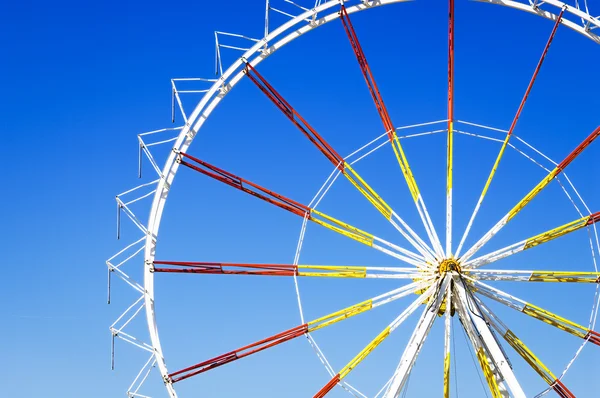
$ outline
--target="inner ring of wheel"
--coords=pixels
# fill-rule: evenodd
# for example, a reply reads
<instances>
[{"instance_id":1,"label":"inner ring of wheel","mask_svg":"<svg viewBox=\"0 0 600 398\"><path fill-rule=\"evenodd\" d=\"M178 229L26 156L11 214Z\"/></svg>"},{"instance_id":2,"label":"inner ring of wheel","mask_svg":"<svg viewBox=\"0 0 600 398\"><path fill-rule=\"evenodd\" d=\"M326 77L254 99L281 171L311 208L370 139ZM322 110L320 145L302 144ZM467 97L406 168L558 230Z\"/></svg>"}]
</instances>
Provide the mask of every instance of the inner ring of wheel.
<instances>
[{"instance_id":1,"label":"inner ring of wheel","mask_svg":"<svg viewBox=\"0 0 600 398\"><path fill-rule=\"evenodd\" d=\"M280 48L313 29L339 18L337 11L316 19L317 15L339 5L339 0L331 0L301 14L271 32L251 48L230 66L199 102L176 140L173 151L165 163L154 197L147 227L148 233L145 244L144 256L145 260L144 277L146 315L150 339L159 369L171 398L178 396L168 378L168 373L159 337L154 306L154 276L152 265L154 260L159 227L168 193L178 169L176 158L178 153L187 149L212 111L225 96L243 77L243 67L246 60L254 67ZM600 22L586 13L559 1L547 0L546 4L565 9L568 14L586 21L586 28L564 18L560 23L600 44L600 37L591 32L590 26L600 27ZM556 19L555 14L530 5L508 0L483 0L490 3L502 5L525 11L550 19ZM347 7L348 14L384 5L403 2L408 0L376 0ZM290 28L303 23L307 23L294 31ZM286 34L282 39L271 44L278 36Z\"/></svg>"}]
</instances>

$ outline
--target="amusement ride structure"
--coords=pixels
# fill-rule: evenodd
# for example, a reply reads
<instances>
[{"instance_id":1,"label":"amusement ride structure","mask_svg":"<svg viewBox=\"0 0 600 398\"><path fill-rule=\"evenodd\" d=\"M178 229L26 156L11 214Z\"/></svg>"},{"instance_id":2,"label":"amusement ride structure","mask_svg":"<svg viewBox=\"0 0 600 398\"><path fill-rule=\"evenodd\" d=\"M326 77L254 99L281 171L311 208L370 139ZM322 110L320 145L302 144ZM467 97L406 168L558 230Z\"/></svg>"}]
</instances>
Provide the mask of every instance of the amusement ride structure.
<instances>
[{"instance_id":1,"label":"amusement ride structure","mask_svg":"<svg viewBox=\"0 0 600 398\"><path fill-rule=\"evenodd\" d=\"M600 247L596 226L600 213L588 208L564 170L600 136L600 126L590 132L583 132L580 144L565 152L563 160L555 162L513 133L554 38L563 25L600 44L600 37L593 32L600 27L600 20L590 15L586 1L569 4L553 0L481 0L486 2L528 12L550 20L552 24L548 39L508 130L502 130L456 119L454 113L454 0L448 3L448 74L447 117L443 120L396 128L389 114L351 20L354 14L405 0L345 1L317 1L308 6L287 0L266 0L264 38L256 39L231 33L215 32L217 79L172 79L173 114L178 106L184 122L182 126L139 134L140 168L145 156L159 178L117 195L118 219L124 213L144 235L108 260L109 300L111 275L116 275L140 295L110 327L114 347L115 339L124 340L147 352L149 357L127 392L129 397L145 397L142 387L153 369L157 369L170 397L177 397L176 386L185 380L236 361L298 338L306 338L329 373L331 381L315 388L314 397L324 397L335 387L357 397L366 396L345 379L413 313L421 313L411 336L402 352L397 366L376 396L395 398L402 394L423 345L436 319L444 324L443 390L439 393L447 398L451 395L451 349L452 317L458 317L475 355L487 388L492 397L526 397L508 357L520 356L548 386L539 396L551 393L567 398L575 396L562 379L586 344L600 345L600 334L595 331L600 275L595 263ZM172 370L162 348L155 306L155 280L165 273L238 275L293 278L301 316L299 324L210 359L191 361L190 366ZM273 205L273 212L288 212L298 216L301 227L294 263L289 264L226 263L157 258L158 233L165 205L177 173L181 171L212 179ZM310 203L305 204L238 175L203 160L191 154L190 147L214 109L243 78L252 82L332 166L333 170ZM383 125L382 134L348 156L342 156L285 98L261 71L260 64L287 44L330 22L340 24L343 28ZM453 236L453 157L455 136L460 135L497 142L499 150L464 231L456 240ZM506 210L505 215L471 246L465 244L506 151L514 151L544 170L545 176L520 200ZM315 332L410 295L411 303L342 368L334 370L312 336ZM447 150L446 166L445 233L439 234L432 221L402 143L406 139L430 134L446 134ZM406 282L397 288L314 319L304 319L298 284L300 277L329 278L376 278ZM580 217L495 251L483 252L485 246L552 182L558 184ZM551 370L493 311L488 302L495 302L581 339L581 345L561 373ZM490 269L492 263L547 243L578 230L587 230L594 270L570 269L558 271ZM490 281L537 282L551 286L556 283L597 284L588 325L582 325L534 303L527 302L492 285ZM394 266L305 265L299 261L306 228L310 222L388 255ZM316 207L339 177L346 180L405 238L406 246L398 245L323 212ZM420 236L359 173L356 163L382 148L394 156L427 236ZM149 332L147 341L128 332L132 319L145 314ZM151 199L148 221L144 222L131 210L132 203ZM223 68L220 51L225 47L243 53L229 67ZM191 93L203 95L191 113L184 112L181 96ZM170 154L162 166L151 153L156 146L170 146ZM201 90L180 90L177 85L186 81L205 83L211 87ZM232 36L252 43L250 49L224 44ZM289 19L273 30L269 18L274 12ZM137 282L126 269L134 266L143 267L143 280ZM412 128L425 126L433 130L408 135ZM495 136L470 133L472 125Z\"/></svg>"}]
</instances>

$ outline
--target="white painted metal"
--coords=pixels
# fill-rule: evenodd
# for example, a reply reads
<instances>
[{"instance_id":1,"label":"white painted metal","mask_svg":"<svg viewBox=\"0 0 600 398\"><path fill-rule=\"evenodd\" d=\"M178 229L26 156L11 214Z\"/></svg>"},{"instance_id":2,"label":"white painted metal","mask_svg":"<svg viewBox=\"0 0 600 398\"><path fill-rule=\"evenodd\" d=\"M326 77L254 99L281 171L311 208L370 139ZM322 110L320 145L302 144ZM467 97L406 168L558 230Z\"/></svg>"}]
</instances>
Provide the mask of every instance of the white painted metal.
<instances>
[{"instance_id":1,"label":"white painted metal","mask_svg":"<svg viewBox=\"0 0 600 398\"><path fill-rule=\"evenodd\" d=\"M593 29L600 27L600 19L592 16L587 12L576 7L572 6L560 1L550 0L546 0L542 2L536 2L524 0L519 1L503 0L476 0L482 2L505 6L528 12L552 20L556 20L558 14L563 7L565 11L561 24L571 29L600 44L600 36L593 33ZM580 22L575 22L570 19L580 18ZM552 12L544 9L546 8L550 9L555 12Z\"/></svg>"},{"instance_id":2,"label":"white painted metal","mask_svg":"<svg viewBox=\"0 0 600 398\"><path fill-rule=\"evenodd\" d=\"M454 284L456 295L456 300L461 308L463 313L461 320L465 323L471 323L477 331L478 335L490 356L496 368L501 375L514 398L525 398L525 395L519 383L514 374L509 362L504 353L497 340L482 316L482 314L477 305L467 292L468 288L459 275L454 277Z\"/></svg>"},{"instance_id":3,"label":"white painted metal","mask_svg":"<svg viewBox=\"0 0 600 398\"><path fill-rule=\"evenodd\" d=\"M433 295L425 309L407 345L389 386L383 398L394 398L398 397L408 378L418 355L435 320L440 307L447 292L448 287L451 277L449 273L444 278L436 283L437 292Z\"/></svg>"},{"instance_id":4,"label":"white painted metal","mask_svg":"<svg viewBox=\"0 0 600 398\"><path fill-rule=\"evenodd\" d=\"M473 353L477 354L479 350L482 350L485 355L486 362L492 371L492 373L497 384L501 397L508 397L509 393L504 378L498 369L493 359L491 354L485 345L470 318L468 310L463 303L457 300L455 304L457 313L467 336L475 352Z\"/></svg>"},{"instance_id":5,"label":"white painted metal","mask_svg":"<svg viewBox=\"0 0 600 398\"><path fill-rule=\"evenodd\" d=\"M450 390L450 376L451 372L450 367L451 348L452 318L452 310L453 306L452 299L452 285L451 283L447 285L446 298L446 309L444 315L445 326L444 341L444 392L446 389ZM444 396L444 398L449 398L449 394ZM446 369L446 363L448 363L448 369ZM453 371L457 372L457 368Z\"/></svg>"}]
</instances>

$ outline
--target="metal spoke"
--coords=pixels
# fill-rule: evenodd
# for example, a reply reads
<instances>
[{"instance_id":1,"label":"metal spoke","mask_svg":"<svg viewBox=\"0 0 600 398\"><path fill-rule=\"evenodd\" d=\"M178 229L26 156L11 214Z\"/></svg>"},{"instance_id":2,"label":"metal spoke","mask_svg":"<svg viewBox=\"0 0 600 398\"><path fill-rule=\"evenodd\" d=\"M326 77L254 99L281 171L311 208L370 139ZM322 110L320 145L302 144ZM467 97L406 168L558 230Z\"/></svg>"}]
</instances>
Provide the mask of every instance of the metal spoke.
<instances>
[{"instance_id":1,"label":"metal spoke","mask_svg":"<svg viewBox=\"0 0 600 398\"><path fill-rule=\"evenodd\" d=\"M375 80L348 14L345 6L342 4L340 13L340 17L347 35L360 67L389 139L416 206L429 239L440 261L443 256L442 247L419 190L396 132Z\"/></svg>"},{"instance_id":2,"label":"metal spoke","mask_svg":"<svg viewBox=\"0 0 600 398\"><path fill-rule=\"evenodd\" d=\"M483 318L477 304L472 298L468 286L463 282L462 277L458 276L454 278L455 298L456 309L463 325L474 347L481 366L491 391L494 398L499 397L508 396L508 392L504 386L506 385L513 397L522 398L526 397L520 385L513 372L509 361L494 335Z\"/></svg>"},{"instance_id":3,"label":"metal spoke","mask_svg":"<svg viewBox=\"0 0 600 398\"><path fill-rule=\"evenodd\" d=\"M421 280L353 305L274 335L256 342L175 372L169 374L169 379L173 384L215 368L262 351L314 331L327 327L344 320L414 293L424 288L431 283L427 280Z\"/></svg>"},{"instance_id":4,"label":"metal spoke","mask_svg":"<svg viewBox=\"0 0 600 398\"><path fill-rule=\"evenodd\" d=\"M429 301L406 347L390 384L383 398L394 398L398 397L402 389L407 381L415 362L437 316L438 312L446 294L451 278L450 274L446 274L442 280L437 285L437 291Z\"/></svg>"},{"instance_id":5,"label":"metal spoke","mask_svg":"<svg viewBox=\"0 0 600 398\"><path fill-rule=\"evenodd\" d=\"M450 283L447 288L445 303L445 310L444 314L445 318L444 351L444 384L443 394L444 398L450 398L450 383L451 361L451 341L453 308L452 297L452 287Z\"/></svg>"},{"instance_id":6,"label":"metal spoke","mask_svg":"<svg viewBox=\"0 0 600 398\"><path fill-rule=\"evenodd\" d=\"M315 394L313 398L322 398L328 393L342 380L379 345L396 329L426 300L432 295L440 282L430 285L420 297L419 297L408 307L373 340L358 354L316 394Z\"/></svg>"},{"instance_id":7,"label":"metal spoke","mask_svg":"<svg viewBox=\"0 0 600 398\"><path fill-rule=\"evenodd\" d=\"M325 214L263 187L187 154L182 152L179 158L181 164L201 173L285 210L303 218L306 217L311 221L316 223L342 235L379 250L407 263L423 269L431 267L424 260L424 258L415 253L400 247ZM394 252L375 243L379 242L398 252Z\"/></svg>"},{"instance_id":8,"label":"metal spoke","mask_svg":"<svg viewBox=\"0 0 600 398\"><path fill-rule=\"evenodd\" d=\"M600 135L600 125L559 164L544 178L523 198L476 243L460 258L463 262L467 261L497 233L546 187L552 181L579 155Z\"/></svg>"},{"instance_id":9,"label":"metal spoke","mask_svg":"<svg viewBox=\"0 0 600 398\"><path fill-rule=\"evenodd\" d=\"M546 383L562 398L576 398L568 389L530 349L491 311L479 298L475 297L475 299L482 310L483 315L486 320L507 342L530 366L535 371L539 374Z\"/></svg>"},{"instance_id":10,"label":"metal spoke","mask_svg":"<svg viewBox=\"0 0 600 398\"><path fill-rule=\"evenodd\" d=\"M449 0L448 46L448 115L447 156L447 181L446 204L446 246L445 250L446 258L452 257L452 228L453 172L453 134L454 112L454 0Z\"/></svg>"},{"instance_id":11,"label":"metal spoke","mask_svg":"<svg viewBox=\"0 0 600 398\"><path fill-rule=\"evenodd\" d=\"M166 261L154 260L154 272L175 273L209 274L232 275L286 276L317 277L350 278L408 279L417 279L430 276L434 276L433 271L427 272L419 271L414 268L388 267L348 266L316 265L269 264L228 263L206 262ZM156 267L156 265L165 265L169 267Z\"/></svg>"},{"instance_id":12,"label":"metal spoke","mask_svg":"<svg viewBox=\"0 0 600 398\"><path fill-rule=\"evenodd\" d=\"M501 290L469 277L465 275L464 277L475 285L478 293L511 308L566 332L600 346L600 333L594 331L584 326L567 319L535 305L520 299Z\"/></svg>"},{"instance_id":13,"label":"metal spoke","mask_svg":"<svg viewBox=\"0 0 600 398\"><path fill-rule=\"evenodd\" d=\"M516 126L518 120L540 70L558 28L561 22L564 9L562 9L556 20L555 24L536 67L536 68L523 97L506 136L504 140L498 155L474 210L458 247L456 255L458 257L471 228L477 214L487 192L510 139Z\"/></svg>"},{"instance_id":14,"label":"metal spoke","mask_svg":"<svg viewBox=\"0 0 600 398\"><path fill-rule=\"evenodd\" d=\"M483 256L477 258L466 262L463 266L464 270L474 269L502 259L512 255L537 246L596 223L600 220L600 211L589 216L585 216L573 221L542 233L535 236L510 245Z\"/></svg>"},{"instance_id":15,"label":"metal spoke","mask_svg":"<svg viewBox=\"0 0 600 398\"><path fill-rule=\"evenodd\" d=\"M522 270L501 270L479 269L464 270L464 274L479 280L513 281L518 282L540 282L595 283L600 283L600 272L584 272L562 271L544 271Z\"/></svg>"}]
</instances>

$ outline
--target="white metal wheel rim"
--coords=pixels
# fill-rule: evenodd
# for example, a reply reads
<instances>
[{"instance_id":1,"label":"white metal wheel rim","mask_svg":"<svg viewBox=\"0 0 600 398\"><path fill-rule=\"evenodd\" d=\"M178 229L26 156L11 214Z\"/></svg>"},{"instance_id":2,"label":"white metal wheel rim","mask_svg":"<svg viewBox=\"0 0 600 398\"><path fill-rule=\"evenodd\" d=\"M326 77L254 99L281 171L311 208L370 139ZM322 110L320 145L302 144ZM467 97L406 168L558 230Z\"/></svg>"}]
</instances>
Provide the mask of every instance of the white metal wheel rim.
<instances>
[{"instance_id":1,"label":"white metal wheel rim","mask_svg":"<svg viewBox=\"0 0 600 398\"><path fill-rule=\"evenodd\" d=\"M144 297L149 335L157 365L169 394L173 398L177 397L174 387L169 381L167 369L159 337L154 306L154 274L152 270L159 227L168 193L178 169L177 156L179 152L186 151L204 123L214 109L225 96L244 76L243 67L245 60L254 67L286 44L294 40L313 29L339 18L339 13L336 11L323 17L311 19L316 15L341 4L341 0L331 0L301 14L277 28L260 40L231 65L213 85L200 101L188 119L175 142L173 151L165 163L155 193L148 221L144 253ZM560 23L600 44L600 37L592 32L590 28L600 27L600 20L576 8L556 0L546 0L545 3L558 8L565 8L565 16ZM538 15L548 19L555 19L558 15L541 9L533 2L526 4L509 0L482 0L480 1L506 6ZM375 0L365 1L347 8L349 14L375 7L408 1L409 0ZM302 23L307 23L269 46L268 45L291 28ZM567 13L586 22L584 27L567 19Z\"/></svg>"}]
</instances>

